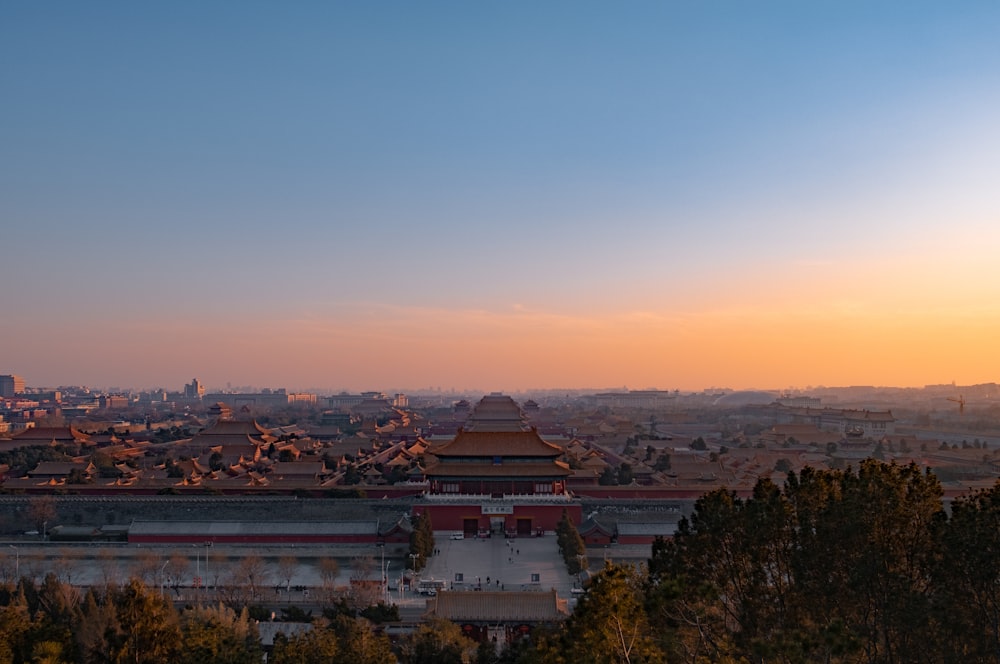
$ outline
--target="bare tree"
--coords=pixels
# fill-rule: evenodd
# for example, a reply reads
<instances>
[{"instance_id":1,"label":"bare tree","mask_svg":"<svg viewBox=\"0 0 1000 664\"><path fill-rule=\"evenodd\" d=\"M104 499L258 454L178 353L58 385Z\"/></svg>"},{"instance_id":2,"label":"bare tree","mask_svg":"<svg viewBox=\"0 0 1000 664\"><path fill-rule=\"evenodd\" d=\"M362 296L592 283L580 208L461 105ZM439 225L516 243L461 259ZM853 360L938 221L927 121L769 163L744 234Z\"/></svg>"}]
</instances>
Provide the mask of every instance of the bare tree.
<instances>
[{"instance_id":1,"label":"bare tree","mask_svg":"<svg viewBox=\"0 0 1000 664\"><path fill-rule=\"evenodd\" d=\"M284 581L286 587L286 591L290 591L291 585L291 580L299 566L299 560L295 556L289 555L284 555L279 558L277 562L277 569L279 580Z\"/></svg>"},{"instance_id":2,"label":"bare tree","mask_svg":"<svg viewBox=\"0 0 1000 664\"><path fill-rule=\"evenodd\" d=\"M100 571L103 584L106 589L117 584L120 579L118 577L118 571L119 565L113 550L102 548L96 553L96 560Z\"/></svg>"},{"instance_id":3,"label":"bare tree","mask_svg":"<svg viewBox=\"0 0 1000 664\"><path fill-rule=\"evenodd\" d=\"M159 557L152 550L143 549L138 552L133 560L131 574L135 578L148 585L154 583L161 564Z\"/></svg>"},{"instance_id":4,"label":"bare tree","mask_svg":"<svg viewBox=\"0 0 1000 664\"><path fill-rule=\"evenodd\" d=\"M32 551L26 554L21 554L20 559L20 572L22 577L27 577L31 579L37 579L43 576L47 566L45 557L43 553L39 551Z\"/></svg>"},{"instance_id":5,"label":"bare tree","mask_svg":"<svg viewBox=\"0 0 1000 664\"><path fill-rule=\"evenodd\" d=\"M29 505L28 512L28 516L35 529L44 536L50 524L54 524L57 514L57 505L55 497L48 495L31 498Z\"/></svg>"},{"instance_id":6,"label":"bare tree","mask_svg":"<svg viewBox=\"0 0 1000 664\"><path fill-rule=\"evenodd\" d=\"M2 559L2 567L0 567L0 571L2 571L2 577L5 582L12 580L16 582L15 576L20 572L20 552L12 546L9 548L5 548L3 552L5 554Z\"/></svg>"},{"instance_id":7,"label":"bare tree","mask_svg":"<svg viewBox=\"0 0 1000 664\"><path fill-rule=\"evenodd\" d=\"M58 556L55 561L53 571L59 579L67 584L71 584L74 570L74 562L76 558L76 553L72 548L66 547L61 547L58 552Z\"/></svg>"},{"instance_id":8,"label":"bare tree","mask_svg":"<svg viewBox=\"0 0 1000 664\"><path fill-rule=\"evenodd\" d=\"M370 555L365 555L354 558L351 562L351 568L352 572L351 577L352 580L363 580L368 579L372 572L377 567L374 558Z\"/></svg>"},{"instance_id":9,"label":"bare tree","mask_svg":"<svg viewBox=\"0 0 1000 664\"><path fill-rule=\"evenodd\" d=\"M213 548L210 553L206 556L206 571L205 573L206 579L211 578L213 588L217 587L221 579L227 576L227 572L229 560L227 556L217 549Z\"/></svg>"},{"instance_id":10,"label":"bare tree","mask_svg":"<svg viewBox=\"0 0 1000 664\"><path fill-rule=\"evenodd\" d=\"M168 583L174 590L178 596L180 592L180 587L188 576L188 571L191 565L190 558L182 551L176 550L171 552L169 559L169 564L167 568L169 579Z\"/></svg>"},{"instance_id":11,"label":"bare tree","mask_svg":"<svg viewBox=\"0 0 1000 664\"><path fill-rule=\"evenodd\" d=\"M235 609L252 604L259 598L259 589L266 586L268 582L267 570L262 559L256 555L250 555L241 559L226 580L226 589L223 594L225 602Z\"/></svg>"},{"instance_id":12,"label":"bare tree","mask_svg":"<svg viewBox=\"0 0 1000 664\"><path fill-rule=\"evenodd\" d=\"M376 580L371 578L374 571L377 567L376 562L372 556L366 555L352 559L351 589L350 596L356 608L363 609L376 603L381 593L381 579Z\"/></svg>"},{"instance_id":13,"label":"bare tree","mask_svg":"<svg viewBox=\"0 0 1000 664\"><path fill-rule=\"evenodd\" d=\"M336 582L339 571L339 565L335 559L331 558L323 558L319 560L318 567L324 599L327 603L333 604L337 598L337 591Z\"/></svg>"}]
</instances>

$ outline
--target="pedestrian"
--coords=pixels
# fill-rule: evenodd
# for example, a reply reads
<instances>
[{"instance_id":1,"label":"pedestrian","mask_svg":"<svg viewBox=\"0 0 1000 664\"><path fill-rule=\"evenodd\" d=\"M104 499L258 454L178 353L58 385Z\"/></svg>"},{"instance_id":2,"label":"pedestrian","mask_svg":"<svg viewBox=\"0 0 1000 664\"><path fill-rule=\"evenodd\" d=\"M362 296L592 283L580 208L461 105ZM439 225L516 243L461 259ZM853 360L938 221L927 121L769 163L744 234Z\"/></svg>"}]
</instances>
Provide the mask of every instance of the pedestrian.
<instances>
[{"instance_id":1,"label":"pedestrian","mask_svg":"<svg viewBox=\"0 0 1000 664\"><path fill-rule=\"evenodd\" d=\"M517 549L516 552L517 555L519 555L519 549Z\"/></svg>"}]
</instances>

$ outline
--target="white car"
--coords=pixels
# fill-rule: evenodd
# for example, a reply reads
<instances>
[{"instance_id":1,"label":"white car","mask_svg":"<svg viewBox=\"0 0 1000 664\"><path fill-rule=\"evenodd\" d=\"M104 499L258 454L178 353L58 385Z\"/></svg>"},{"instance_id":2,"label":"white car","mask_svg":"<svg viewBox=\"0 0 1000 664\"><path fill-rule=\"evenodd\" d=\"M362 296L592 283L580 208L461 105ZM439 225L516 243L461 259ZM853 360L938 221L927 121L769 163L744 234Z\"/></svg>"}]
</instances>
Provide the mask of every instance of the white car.
<instances>
[{"instance_id":1,"label":"white car","mask_svg":"<svg viewBox=\"0 0 1000 664\"><path fill-rule=\"evenodd\" d=\"M463 540L464 538L464 534L462 533L453 533L450 537L451 540Z\"/></svg>"}]
</instances>

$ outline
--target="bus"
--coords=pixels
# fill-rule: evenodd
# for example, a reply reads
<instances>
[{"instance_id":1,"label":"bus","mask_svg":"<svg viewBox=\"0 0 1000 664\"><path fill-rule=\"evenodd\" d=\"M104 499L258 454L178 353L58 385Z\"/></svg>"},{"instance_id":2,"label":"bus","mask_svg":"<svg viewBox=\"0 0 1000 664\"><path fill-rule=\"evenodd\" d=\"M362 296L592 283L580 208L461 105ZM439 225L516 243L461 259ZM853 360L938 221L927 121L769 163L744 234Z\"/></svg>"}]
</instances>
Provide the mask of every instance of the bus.
<instances>
[{"instance_id":1,"label":"bus","mask_svg":"<svg viewBox=\"0 0 1000 664\"><path fill-rule=\"evenodd\" d=\"M438 591L443 590L447 588L447 581L430 578L432 579L420 579L418 582L417 590L419 594L432 596L437 594Z\"/></svg>"}]
</instances>

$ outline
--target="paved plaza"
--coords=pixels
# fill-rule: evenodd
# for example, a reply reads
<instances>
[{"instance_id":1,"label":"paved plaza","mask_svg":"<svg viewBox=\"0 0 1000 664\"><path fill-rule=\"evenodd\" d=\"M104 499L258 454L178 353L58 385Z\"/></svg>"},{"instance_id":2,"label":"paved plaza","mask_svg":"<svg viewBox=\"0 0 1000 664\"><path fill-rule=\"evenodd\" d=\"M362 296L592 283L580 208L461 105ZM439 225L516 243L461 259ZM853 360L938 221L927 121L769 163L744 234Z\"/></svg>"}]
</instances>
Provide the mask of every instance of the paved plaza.
<instances>
[{"instance_id":1,"label":"paved plaza","mask_svg":"<svg viewBox=\"0 0 1000 664\"><path fill-rule=\"evenodd\" d=\"M437 551L421 574L422 578L447 581L448 588L474 590L478 588L493 590L548 590L555 588L560 596L568 598L575 581L569 574L558 551L555 535L506 539L501 536L482 539L476 538L450 539L447 533L435 533Z\"/></svg>"}]
</instances>

